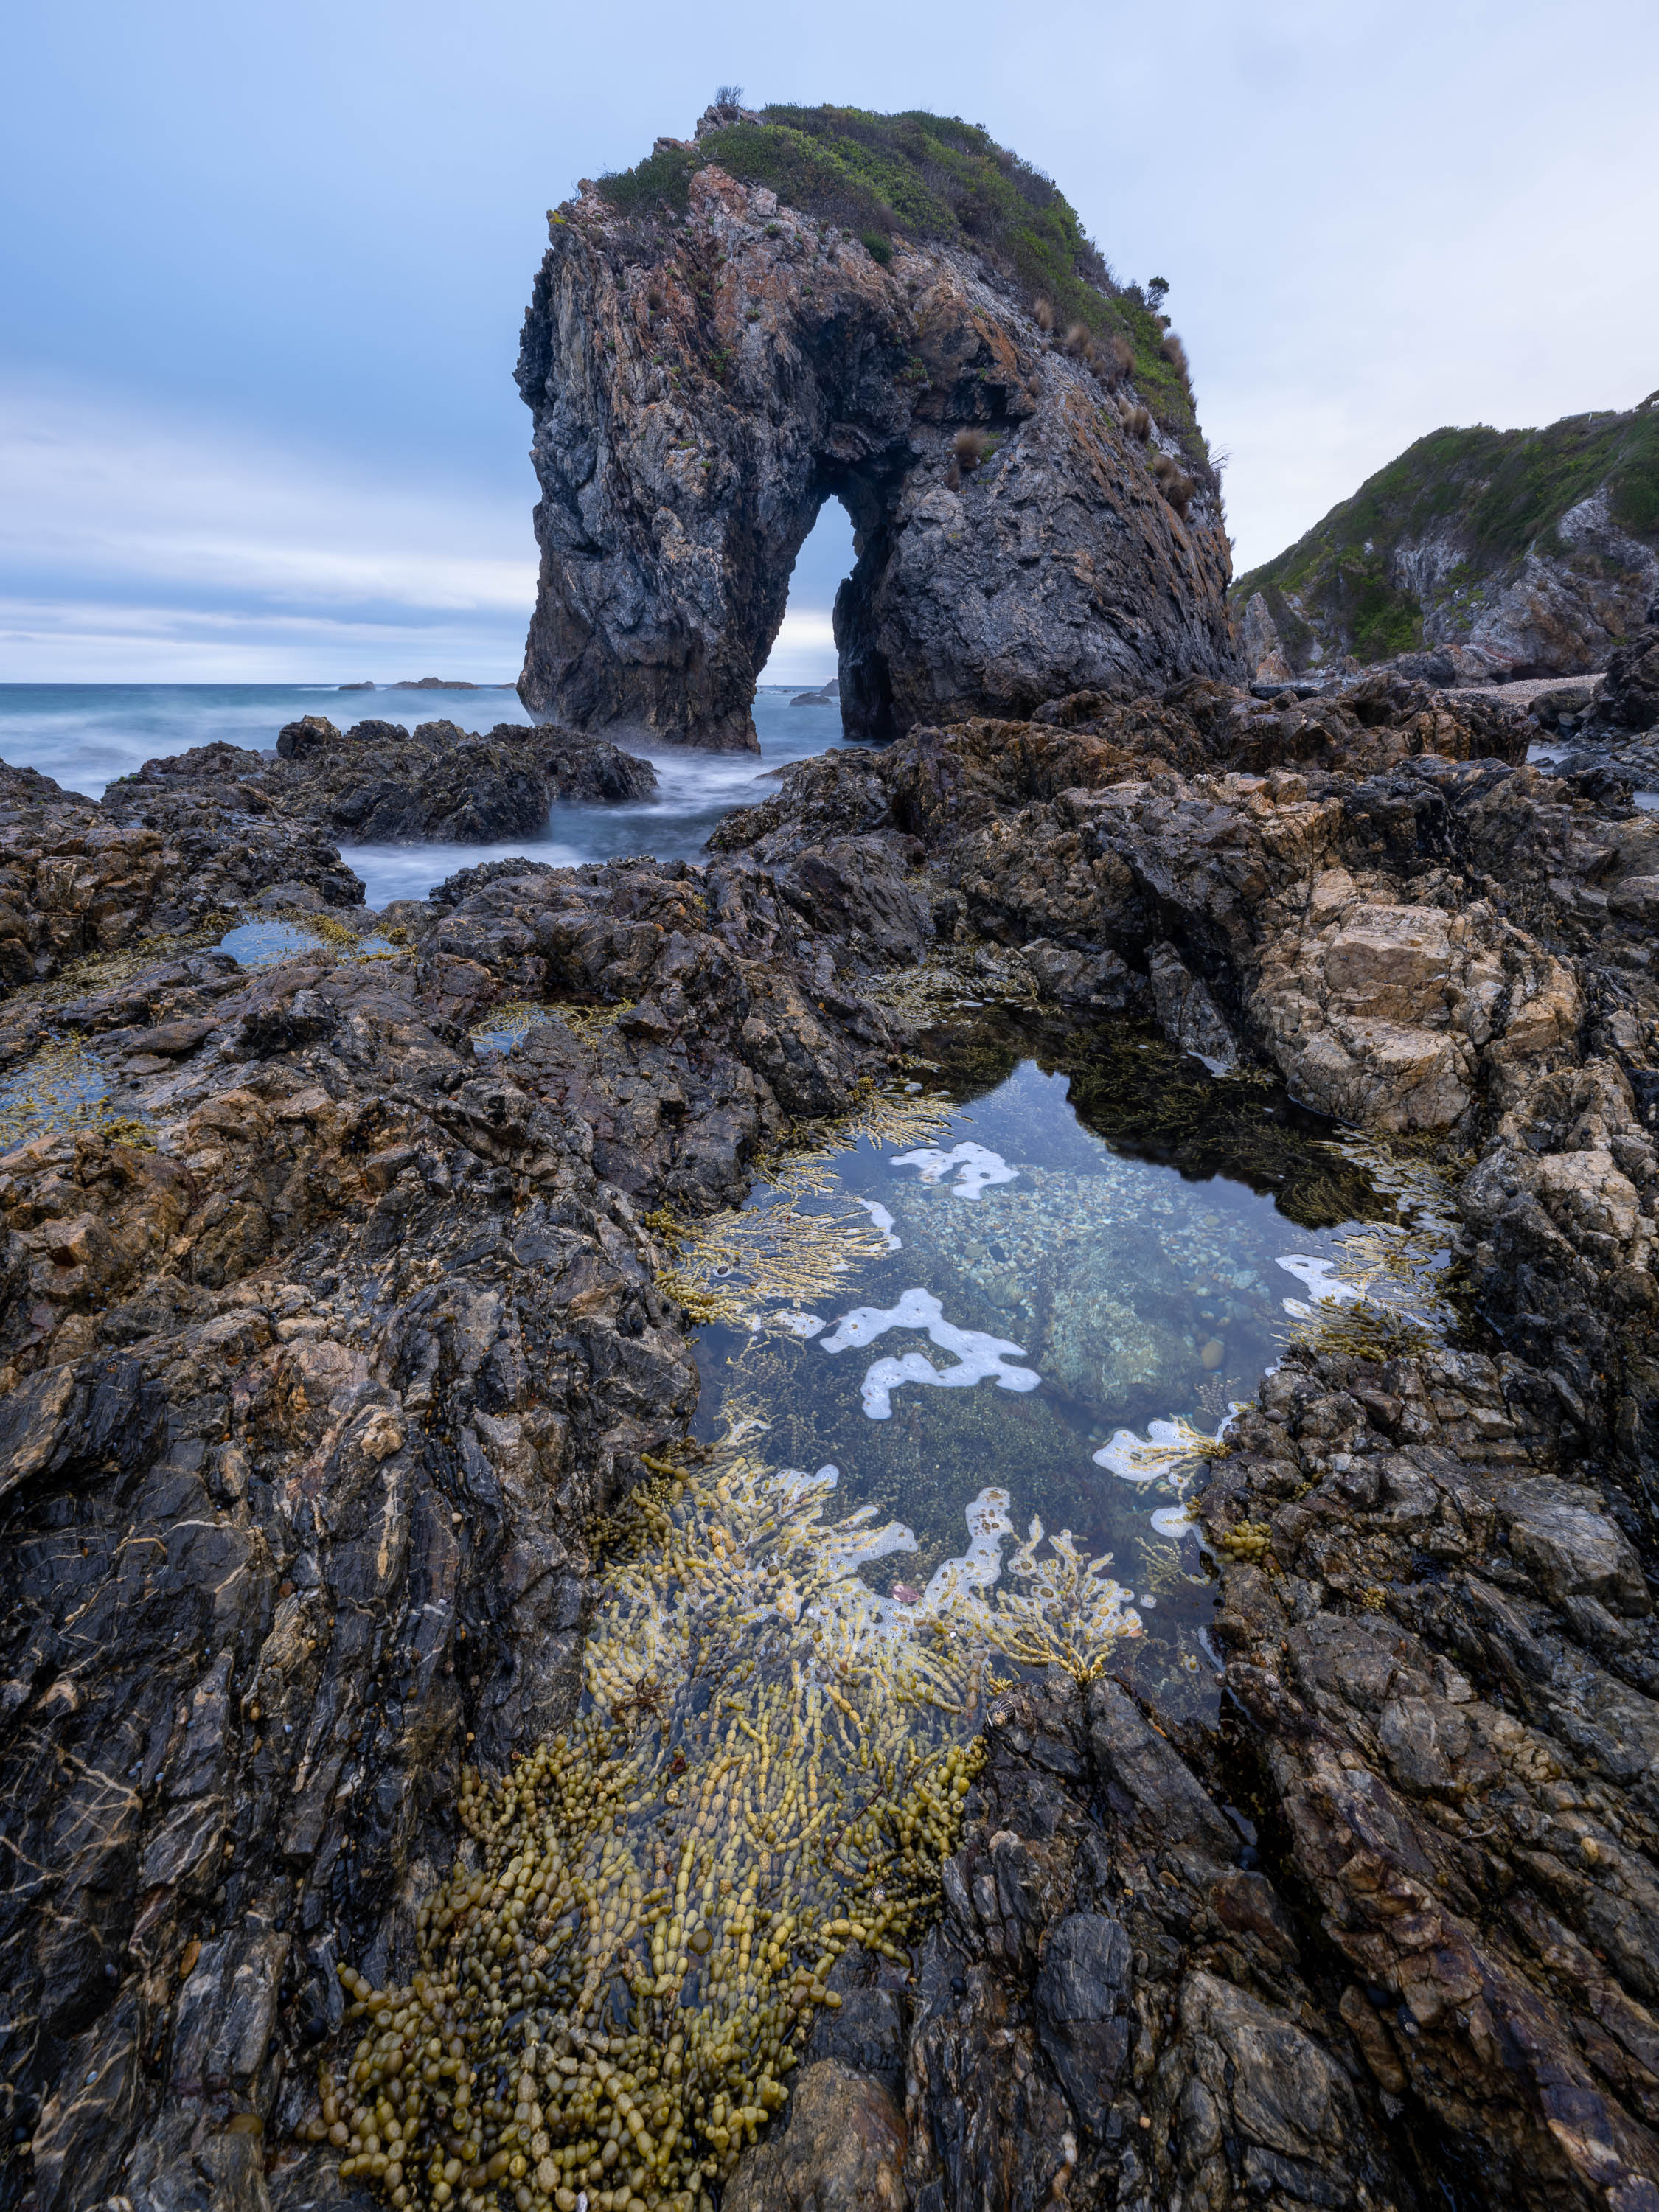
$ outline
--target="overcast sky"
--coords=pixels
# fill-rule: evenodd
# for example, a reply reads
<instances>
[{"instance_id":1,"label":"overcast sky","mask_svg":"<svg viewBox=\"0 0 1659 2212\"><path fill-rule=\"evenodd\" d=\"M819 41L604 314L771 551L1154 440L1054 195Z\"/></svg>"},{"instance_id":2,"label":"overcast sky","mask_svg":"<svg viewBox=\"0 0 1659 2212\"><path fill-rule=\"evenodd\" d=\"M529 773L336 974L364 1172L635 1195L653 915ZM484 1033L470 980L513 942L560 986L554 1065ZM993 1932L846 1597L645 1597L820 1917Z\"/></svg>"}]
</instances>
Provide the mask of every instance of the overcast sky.
<instances>
[{"instance_id":1,"label":"overcast sky","mask_svg":"<svg viewBox=\"0 0 1659 2212\"><path fill-rule=\"evenodd\" d=\"M584 175L632 163L659 133L686 134L719 81L742 82L748 99L930 107L979 122L1056 178L1121 276L1167 276L1212 445L1230 456L1225 489L1240 568L1273 555L1414 437L1444 422L1522 425L1635 402L1659 384L1658 13L1650 0L1417 0L1018 6L848 0L820 12L769 4L417 0L15 0L9 17L7 142L0 191L0 680L322 680L516 674L534 582L527 417L510 380L520 321L552 206ZM833 669L827 611L850 545L837 509L803 555L773 676L805 680Z\"/></svg>"}]
</instances>

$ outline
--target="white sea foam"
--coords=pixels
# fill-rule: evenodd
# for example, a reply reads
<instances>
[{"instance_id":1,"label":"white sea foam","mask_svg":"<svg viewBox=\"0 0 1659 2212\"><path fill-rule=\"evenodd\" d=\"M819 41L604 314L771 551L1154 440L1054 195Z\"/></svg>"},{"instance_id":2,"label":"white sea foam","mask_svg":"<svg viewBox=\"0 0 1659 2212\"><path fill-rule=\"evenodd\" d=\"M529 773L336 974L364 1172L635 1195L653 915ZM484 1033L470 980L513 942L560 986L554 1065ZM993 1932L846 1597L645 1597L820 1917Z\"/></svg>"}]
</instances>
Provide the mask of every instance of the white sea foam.
<instances>
[{"instance_id":1,"label":"white sea foam","mask_svg":"<svg viewBox=\"0 0 1659 2212\"><path fill-rule=\"evenodd\" d=\"M897 1251L903 1249L902 1239L896 1235L895 1218L890 1212L878 1202L866 1199L859 1199L855 1202L868 1213L875 1227L884 1234L888 1251Z\"/></svg>"},{"instance_id":2,"label":"white sea foam","mask_svg":"<svg viewBox=\"0 0 1659 2212\"><path fill-rule=\"evenodd\" d=\"M975 1143L965 1140L947 1152L937 1146L921 1147L895 1157L889 1163L893 1170L915 1165L922 1182L939 1184L948 1181L954 1195L976 1199L984 1187L1016 1181L1020 1170L1008 1164L1001 1155Z\"/></svg>"},{"instance_id":3,"label":"white sea foam","mask_svg":"<svg viewBox=\"0 0 1659 2212\"><path fill-rule=\"evenodd\" d=\"M794 1310L779 1310L766 1315L751 1316L751 1322L779 1328L808 1340L817 1338L829 1324L823 1318L812 1314Z\"/></svg>"},{"instance_id":4,"label":"white sea foam","mask_svg":"<svg viewBox=\"0 0 1659 2212\"><path fill-rule=\"evenodd\" d=\"M939 1370L919 1351L878 1360L867 1370L861 1387L864 1411L872 1419L890 1418L892 1392L908 1383L945 1388L968 1388L988 1377L1006 1390L1026 1393L1037 1388L1042 1379L1035 1370L1006 1364L1010 1357L1024 1357L1024 1346L978 1332L960 1329L945 1320L939 1298L919 1286L905 1291L893 1308L857 1308L842 1317L832 1334L821 1337L821 1347L830 1353L872 1343L891 1328L924 1328L933 1343L957 1357L957 1366Z\"/></svg>"},{"instance_id":5,"label":"white sea foam","mask_svg":"<svg viewBox=\"0 0 1659 2212\"><path fill-rule=\"evenodd\" d=\"M1304 1282L1313 1299L1339 1304L1359 1302L1364 1293L1334 1273L1330 1261L1316 1255L1294 1254L1278 1256L1276 1264ZM1312 1307L1302 1300L1285 1298L1282 1303L1285 1310L1298 1320L1312 1318Z\"/></svg>"},{"instance_id":6,"label":"white sea foam","mask_svg":"<svg viewBox=\"0 0 1659 2212\"><path fill-rule=\"evenodd\" d=\"M1213 1449L1216 1439L1200 1431L1184 1419L1151 1421L1145 1439L1127 1429L1116 1431L1107 1444L1093 1454L1094 1462L1118 1478L1138 1484L1172 1477L1188 1462Z\"/></svg>"}]
</instances>

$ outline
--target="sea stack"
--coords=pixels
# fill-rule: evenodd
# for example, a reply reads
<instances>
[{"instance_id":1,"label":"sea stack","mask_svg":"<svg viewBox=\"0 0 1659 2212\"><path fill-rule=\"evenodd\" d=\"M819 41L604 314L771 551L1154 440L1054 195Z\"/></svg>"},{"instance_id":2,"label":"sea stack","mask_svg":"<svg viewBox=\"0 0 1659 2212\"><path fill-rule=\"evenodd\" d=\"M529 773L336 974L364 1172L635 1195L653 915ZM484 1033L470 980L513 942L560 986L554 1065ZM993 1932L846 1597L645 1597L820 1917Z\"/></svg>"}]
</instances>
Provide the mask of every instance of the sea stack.
<instances>
[{"instance_id":1,"label":"sea stack","mask_svg":"<svg viewBox=\"0 0 1659 2212\"><path fill-rule=\"evenodd\" d=\"M556 210L523 334L516 380L533 416L541 576L519 690L530 710L575 729L721 750L753 748L753 686L781 627L793 565L826 498L840 497L855 524L857 564L836 602L839 678L847 733L878 740L976 710L1013 715L1079 690L1145 693L1192 673L1228 674L1235 662L1224 601L1231 568L1218 482L1196 422L1182 349L1136 289L1118 288L1055 187L969 125L873 117L889 198L854 179L833 110L707 113L692 140L661 140L650 159ZM996 212L970 237L953 204L927 185L929 134L943 134Z\"/></svg>"}]
</instances>

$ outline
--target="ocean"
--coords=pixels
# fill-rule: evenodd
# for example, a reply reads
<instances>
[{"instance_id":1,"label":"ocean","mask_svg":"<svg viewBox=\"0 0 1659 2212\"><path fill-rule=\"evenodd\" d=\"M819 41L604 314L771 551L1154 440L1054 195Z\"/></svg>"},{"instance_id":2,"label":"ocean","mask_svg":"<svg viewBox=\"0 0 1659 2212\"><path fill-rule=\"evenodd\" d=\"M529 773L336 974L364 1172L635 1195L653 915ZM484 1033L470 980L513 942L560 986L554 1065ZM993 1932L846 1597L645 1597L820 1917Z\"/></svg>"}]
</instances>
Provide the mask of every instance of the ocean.
<instances>
[{"instance_id":1,"label":"ocean","mask_svg":"<svg viewBox=\"0 0 1659 2212\"><path fill-rule=\"evenodd\" d=\"M70 790L100 798L109 782L149 760L219 739L272 753L282 725L307 714L323 714L342 727L370 717L406 725L447 719L473 731L531 720L513 690L380 690L343 694L332 686L0 684L0 761L35 768ZM425 844L342 846L342 856L365 883L368 906L378 908L398 897L420 896L461 866L521 854L559 866L622 857L693 858L723 814L773 795L777 769L842 742L840 712L835 705L793 706L799 687L763 685L753 707L762 755L702 754L680 748L629 746L653 760L660 783L652 800L620 806L557 806L541 840L496 845Z\"/></svg>"}]
</instances>

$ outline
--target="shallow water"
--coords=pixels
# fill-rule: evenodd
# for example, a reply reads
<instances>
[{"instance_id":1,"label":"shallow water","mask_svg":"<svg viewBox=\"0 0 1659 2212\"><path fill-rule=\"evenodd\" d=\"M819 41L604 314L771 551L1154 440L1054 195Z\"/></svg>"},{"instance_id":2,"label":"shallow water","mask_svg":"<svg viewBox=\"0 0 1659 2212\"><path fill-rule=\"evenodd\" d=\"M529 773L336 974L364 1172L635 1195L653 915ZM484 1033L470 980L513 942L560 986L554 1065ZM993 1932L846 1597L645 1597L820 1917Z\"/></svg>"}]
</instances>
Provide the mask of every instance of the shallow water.
<instances>
[{"instance_id":1,"label":"shallow water","mask_svg":"<svg viewBox=\"0 0 1659 2212\"><path fill-rule=\"evenodd\" d=\"M99 798L111 781L155 758L218 739L272 753L282 725L305 714L323 714L343 727L366 717L400 722L411 729L424 720L450 720L471 731L531 720L513 690L392 690L347 694L326 687L0 685L0 760L38 769L69 788ZM553 809L544 839L492 845L369 845L342 848L344 859L366 884L368 904L377 908L397 897L419 897L460 867L522 854L558 866L630 856L691 858L725 812L773 795L773 771L842 742L839 708L792 705L798 687L762 687L753 706L761 755L702 754L683 748L630 748L647 754L658 769L659 789L650 801L615 807L562 805Z\"/></svg>"},{"instance_id":2,"label":"shallow water","mask_svg":"<svg viewBox=\"0 0 1659 2212\"><path fill-rule=\"evenodd\" d=\"M699 1334L701 1438L741 1447L775 1468L834 1472L833 1516L866 1510L887 1536L856 1571L900 1634L937 1613L951 1632L996 1633L958 1612L964 1572L991 1614L1053 1579L1054 1649L1130 1675L1173 1714L1208 1712L1215 1698L1212 1583L1183 1502L1199 1474L1201 1446L1254 1392L1292 1334L1369 1302L1437 1324L1449 1249L1437 1224L1337 1133L1258 1085L1197 1084L1168 1048L1115 1031L1039 1059L1003 1027L1013 1063L975 1094L972 1079L911 1099L933 1126L846 1146L759 1184L740 1216L697 1228L682 1276L723 1309ZM1070 1562L1087 1563L1094 1591L1118 1594L1080 1626ZM1127 1127L1120 1101L1133 1092L1139 1126Z\"/></svg>"},{"instance_id":3,"label":"shallow water","mask_svg":"<svg viewBox=\"0 0 1659 2212\"><path fill-rule=\"evenodd\" d=\"M257 969L276 965L313 951L326 949L333 958L344 954L367 957L395 951L389 940L373 933L356 938L349 945L341 943L319 923L257 915L236 926L218 939L215 949L233 956L244 968Z\"/></svg>"}]
</instances>

